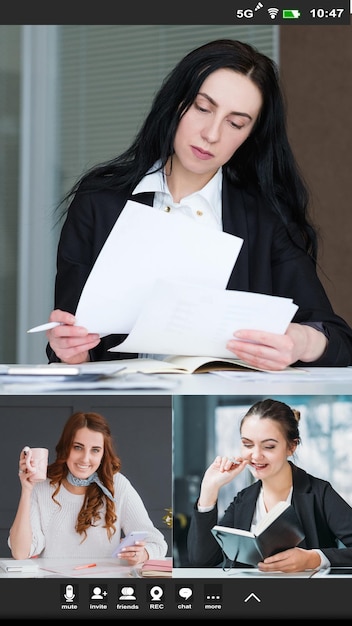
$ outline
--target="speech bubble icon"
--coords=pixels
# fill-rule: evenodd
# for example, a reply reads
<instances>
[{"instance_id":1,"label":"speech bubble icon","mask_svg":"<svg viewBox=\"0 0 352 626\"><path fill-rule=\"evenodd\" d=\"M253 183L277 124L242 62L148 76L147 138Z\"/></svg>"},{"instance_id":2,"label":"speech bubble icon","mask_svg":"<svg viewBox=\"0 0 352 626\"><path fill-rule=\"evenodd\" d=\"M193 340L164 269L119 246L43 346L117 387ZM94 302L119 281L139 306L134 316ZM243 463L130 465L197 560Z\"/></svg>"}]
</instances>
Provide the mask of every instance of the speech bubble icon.
<instances>
[{"instance_id":1,"label":"speech bubble icon","mask_svg":"<svg viewBox=\"0 0 352 626\"><path fill-rule=\"evenodd\" d=\"M179 589L179 596L185 600L187 601L192 595L192 589L188 587L183 587Z\"/></svg>"}]
</instances>

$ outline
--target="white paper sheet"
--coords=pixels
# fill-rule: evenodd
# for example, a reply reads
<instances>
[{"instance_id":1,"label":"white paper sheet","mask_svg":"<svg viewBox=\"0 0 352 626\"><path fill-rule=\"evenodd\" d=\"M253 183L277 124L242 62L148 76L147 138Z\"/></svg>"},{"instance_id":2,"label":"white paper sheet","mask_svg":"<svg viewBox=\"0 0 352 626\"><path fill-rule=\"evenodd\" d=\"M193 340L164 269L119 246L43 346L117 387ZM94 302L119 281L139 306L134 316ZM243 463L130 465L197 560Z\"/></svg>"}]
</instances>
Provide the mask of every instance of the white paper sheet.
<instances>
[{"instance_id":1,"label":"white paper sheet","mask_svg":"<svg viewBox=\"0 0 352 626\"><path fill-rule=\"evenodd\" d=\"M166 277L171 280L177 280L225 289L243 243L241 238L200 225L190 218L183 215L169 213L132 201L128 201L103 247L94 265L82 292L76 312L77 323L102 336L109 334L130 332L156 279Z\"/></svg>"},{"instance_id":2,"label":"white paper sheet","mask_svg":"<svg viewBox=\"0 0 352 626\"><path fill-rule=\"evenodd\" d=\"M161 279L155 283L148 300L144 304L143 310L126 340L110 350L114 352L129 352L207 356L236 358L234 354L225 348L228 340L232 338L235 331L241 329L254 329L283 334L298 308L291 299L240 291L224 290L168 281Z\"/></svg>"}]
</instances>

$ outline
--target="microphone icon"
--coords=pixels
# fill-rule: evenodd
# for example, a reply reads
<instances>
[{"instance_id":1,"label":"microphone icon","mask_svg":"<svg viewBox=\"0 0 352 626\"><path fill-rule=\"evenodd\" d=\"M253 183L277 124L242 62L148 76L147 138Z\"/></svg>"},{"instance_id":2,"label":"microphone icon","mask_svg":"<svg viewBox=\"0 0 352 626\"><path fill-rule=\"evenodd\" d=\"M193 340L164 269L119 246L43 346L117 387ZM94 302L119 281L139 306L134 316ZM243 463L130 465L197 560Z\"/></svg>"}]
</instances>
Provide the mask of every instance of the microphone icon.
<instances>
[{"instance_id":1,"label":"microphone icon","mask_svg":"<svg viewBox=\"0 0 352 626\"><path fill-rule=\"evenodd\" d=\"M67 584L69 585L66 585L66 588L64 596L67 602L72 602L75 596L73 587L71 584Z\"/></svg>"}]
</instances>

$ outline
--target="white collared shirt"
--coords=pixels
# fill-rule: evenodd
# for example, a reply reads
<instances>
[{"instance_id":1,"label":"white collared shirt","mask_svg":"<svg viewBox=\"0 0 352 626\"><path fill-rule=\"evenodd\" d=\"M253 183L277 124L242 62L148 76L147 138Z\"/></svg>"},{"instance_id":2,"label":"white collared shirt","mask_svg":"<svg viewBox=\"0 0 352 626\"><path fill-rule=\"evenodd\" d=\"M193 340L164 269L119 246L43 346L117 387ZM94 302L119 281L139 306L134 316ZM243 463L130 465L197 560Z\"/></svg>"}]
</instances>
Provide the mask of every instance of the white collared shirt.
<instances>
[{"instance_id":1,"label":"white collared shirt","mask_svg":"<svg viewBox=\"0 0 352 626\"><path fill-rule=\"evenodd\" d=\"M265 506L263 492L263 488L261 488L259 495L257 499L256 506L254 513L250 530L255 534L257 525L261 520L267 513L266 507ZM292 486L286 499L287 503L291 504L292 498L293 487Z\"/></svg>"},{"instance_id":2,"label":"white collared shirt","mask_svg":"<svg viewBox=\"0 0 352 626\"><path fill-rule=\"evenodd\" d=\"M220 168L208 183L200 190L182 198L181 202L178 203L174 201L168 188L167 181L162 171L155 171L156 164L146 175L140 182L134 190L132 195L145 192L151 192L155 193L153 207L163 210L171 214L181 213L191 218L196 220L201 224L222 231L222 168Z\"/></svg>"}]
</instances>

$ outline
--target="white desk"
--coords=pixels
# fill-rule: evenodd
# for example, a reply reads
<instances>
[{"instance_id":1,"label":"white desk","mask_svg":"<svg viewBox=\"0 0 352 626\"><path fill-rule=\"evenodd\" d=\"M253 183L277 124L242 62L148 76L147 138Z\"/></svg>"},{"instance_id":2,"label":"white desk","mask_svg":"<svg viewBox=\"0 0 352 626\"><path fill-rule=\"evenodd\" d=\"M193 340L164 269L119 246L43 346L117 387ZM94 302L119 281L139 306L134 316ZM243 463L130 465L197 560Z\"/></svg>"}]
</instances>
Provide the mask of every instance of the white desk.
<instances>
[{"instance_id":1,"label":"white desk","mask_svg":"<svg viewBox=\"0 0 352 626\"><path fill-rule=\"evenodd\" d=\"M208 373L204 374L180 375L172 374L165 377L177 381L177 385L172 391L162 391L166 393L180 395L291 395L328 395L343 394L348 395L352 394L352 367L346 368L306 368L306 373L274 373L252 372L224 372L220 374Z\"/></svg>"},{"instance_id":2,"label":"white desk","mask_svg":"<svg viewBox=\"0 0 352 626\"><path fill-rule=\"evenodd\" d=\"M65 558L59 559L39 558L34 560L38 566L38 572L5 572L0 567L0 578L14 578L18 579L31 578L77 578L81 579L98 578L136 578L135 567L116 565L116 559L110 558L95 560L96 566L91 568L73 569L79 565L87 564L90 560L84 559L71 559ZM318 578L325 577L334 578L338 577L351 578L352 568L341 568L347 570L351 570L349 574L344 573L328 576L329 570L301 572L289 574L278 572L264 573L254 568L233 568L225 571L221 568L173 568L172 579L225 579L229 580L243 578L249 579L290 578Z\"/></svg>"},{"instance_id":3,"label":"white desk","mask_svg":"<svg viewBox=\"0 0 352 626\"><path fill-rule=\"evenodd\" d=\"M91 387L82 391L69 386L56 390L43 388L39 392L34 386L17 384L4 386L0 386L0 395L65 395L69 394L78 395L110 395L114 394L131 395L254 395L352 395L352 367L345 368L306 368L306 374L287 373L237 372L231 373L222 371L222 375L210 373L202 374L174 374L162 375L163 380L170 381L170 387L160 389L154 388L102 389L97 389L92 382ZM149 373L150 378L155 375Z\"/></svg>"},{"instance_id":4,"label":"white desk","mask_svg":"<svg viewBox=\"0 0 352 626\"><path fill-rule=\"evenodd\" d=\"M115 558L109 558L96 560L92 559L96 565L95 567L80 569L74 569L75 567L89 563L89 559L72 559L64 558L60 559L42 558L36 558L35 561L39 568L37 572L6 572L0 567L0 578L14 578L18 579L29 578L115 578L134 578L131 566L117 565ZM13 563L16 564L15 558Z\"/></svg>"}]
</instances>

